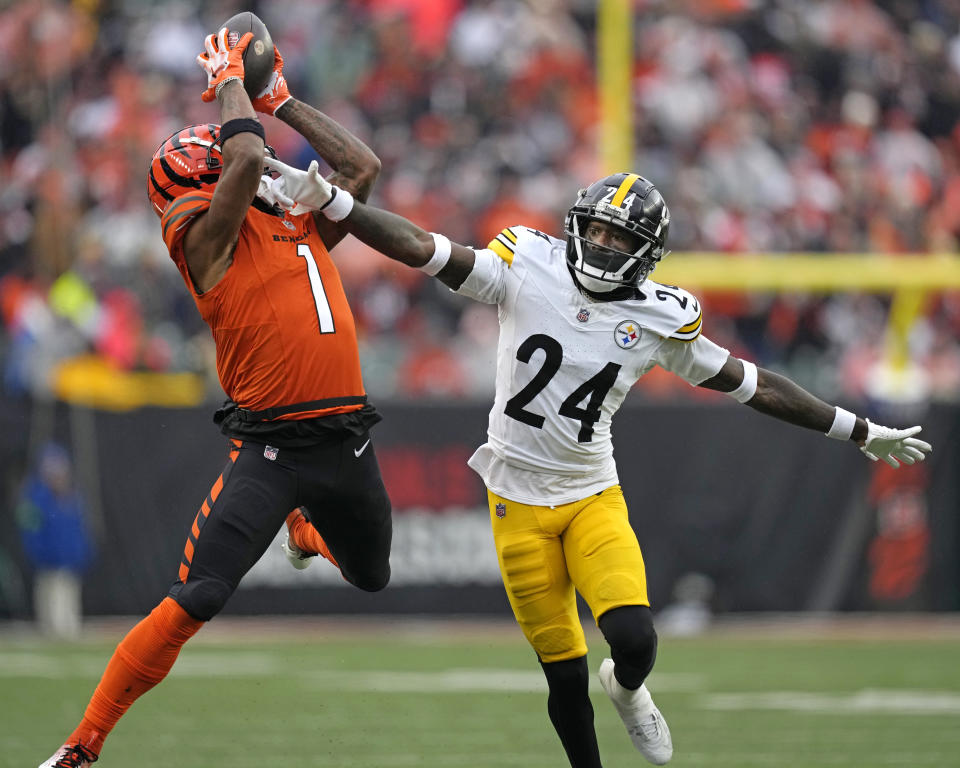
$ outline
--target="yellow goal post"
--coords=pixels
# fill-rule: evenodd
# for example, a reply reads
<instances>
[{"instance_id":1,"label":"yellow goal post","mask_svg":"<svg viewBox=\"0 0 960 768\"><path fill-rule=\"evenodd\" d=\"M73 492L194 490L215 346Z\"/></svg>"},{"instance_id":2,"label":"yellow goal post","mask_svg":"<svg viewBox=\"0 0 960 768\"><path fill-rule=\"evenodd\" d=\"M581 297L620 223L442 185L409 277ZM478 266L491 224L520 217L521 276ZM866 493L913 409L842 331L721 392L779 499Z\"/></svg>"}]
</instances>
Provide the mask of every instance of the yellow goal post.
<instances>
[{"instance_id":1,"label":"yellow goal post","mask_svg":"<svg viewBox=\"0 0 960 768\"><path fill-rule=\"evenodd\" d=\"M887 328L886 349L887 363L893 371L904 371L909 363L908 335L917 318L923 313L928 297L935 293L960 290L960 256L953 254L917 254L901 255L853 254L766 254L698 253L670 253L651 277L658 282L678 285L695 292L724 291L823 294L851 292L888 294L893 297Z\"/></svg>"}]
</instances>

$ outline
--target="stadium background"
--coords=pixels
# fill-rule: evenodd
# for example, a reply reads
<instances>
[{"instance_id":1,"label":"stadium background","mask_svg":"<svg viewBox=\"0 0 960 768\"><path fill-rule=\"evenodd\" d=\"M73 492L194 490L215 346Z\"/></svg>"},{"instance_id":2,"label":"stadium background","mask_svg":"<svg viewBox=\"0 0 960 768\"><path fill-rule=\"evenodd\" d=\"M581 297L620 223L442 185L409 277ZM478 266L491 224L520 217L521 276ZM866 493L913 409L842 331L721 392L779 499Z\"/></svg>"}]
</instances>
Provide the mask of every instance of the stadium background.
<instances>
[{"instance_id":1,"label":"stadium background","mask_svg":"<svg viewBox=\"0 0 960 768\"><path fill-rule=\"evenodd\" d=\"M677 767L960 766L960 514L960 259L960 5L954 0L527 0L283 0L248 5L265 20L285 57L292 90L363 136L384 161L373 201L464 242L483 245L502 226L523 223L557 234L576 188L623 163L657 181L673 212L670 256L656 277L676 280L703 299L706 333L732 350L884 424L921 424L936 450L923 466L895 471L869 463L854 449L773 421L661 374L645 377L617 417L616 456L648 568L662 646L651 684L675 734ZM0 767L37 764L72 728L119 637L165 593L195 511L224 460L224 444L209 416L220 400L209 336L166 254L143 187L147 161L162 138L183 125L217 118L198 98L204 82L194 59L204 36L239 8L233 4L128 0L16 0L0 4L0 703ZM295 573L274 548L250 574L225 612L185 648L169 680L137 704L112 736L103 765L281 765L535 767L561 765L564 757L543 711L544 682L509 613L491 551L481 484L463 462L483 436L491 392L496 316L347 239L334 253L357 316L366 385L385 417L374 438L396 510L395 583L377 596L349 590L324 563ZM33 570L24 551L16 513L22 485L52 440L66 447L89 512L97 554L84 580L85 631L77 642L41 641L31 628ZM606 765L637 764L622 727L599 692L596 722ZM311 150L276 121L265 117L269 140L284 160L305 167ZM587 627L594 670L604 648L594 628Z\"/></svg>"},{"instance_id":2,"label":"stadium background","mask_svg":"<svg viewBox=\"0 0 960 768\"><path fill-rule=\"evenodd\" d=\"M767 420L663 374L646 376L619 417L615 447L658 607L692 584L713 611L852 610L957 610L960 606L960 525L957 521L960 411L960 301L956 252L960 223L960 10L954 2L635 2L628 65L597 81L604 38L595 3L575 0L500 2L359 0L352 2L254 4L284 55L292 92L348 125L379 152L384 169L372 200L465 243L485 244L502 226L523 223L557 234L576 189L605 171L611 145L663 189L673 214L670 256L657 277L677 275L704 300L705 332L735 353L788 375L822 396L884 422L922 423L936 450L926 465L892 473L851 449ZM14 510L22 479L47 440L68 445L91 514L99 555L87 576L84 606L89 614L137 614L149 610L171 577L185 530L223 459L223 443L208 415L222 397L212 365L212 341L166 254L144 192L144 168L158 142L180 125L216 119L215 109L199 101L203 78L193 59L205 33L237 9L231 4L49 1L8 4L0 13L0 292L3 392L0 616L29 617L31 571L20 549ZM463 462L481 440L491 389L496 312L454 296L422 274L396 266L349 238L334 251L357 316L366 386L386 418L375 434L397 513L396 580L384 595L361 596L343 588L332 569L294 573L272 552L248 577L229 612L505 612L486 528L482 487ZM280 122L265 117L269 141L284 160L305 167L313 152ZM623 119L634 125L626 146L611 139ZM610 101L619 75L629 96ZM857 254L839 268L836 254Z\"/></svg>"}]
</instances>

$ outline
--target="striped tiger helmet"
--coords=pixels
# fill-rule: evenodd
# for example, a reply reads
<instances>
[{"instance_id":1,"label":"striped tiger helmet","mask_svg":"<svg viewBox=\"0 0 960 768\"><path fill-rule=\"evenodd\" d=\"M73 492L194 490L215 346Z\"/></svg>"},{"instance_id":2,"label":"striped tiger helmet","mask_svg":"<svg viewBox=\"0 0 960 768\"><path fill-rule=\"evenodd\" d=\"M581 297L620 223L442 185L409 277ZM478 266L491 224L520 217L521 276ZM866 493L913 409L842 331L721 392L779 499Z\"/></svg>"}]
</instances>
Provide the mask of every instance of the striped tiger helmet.
<instances>
[{"instance_id":1,"label":"striped tiger helmet","mask_svg":"<svg viewBox=\"0 0 960 768\"><path fill-rule=\"evenodd\" d=\"M169 203L181 195L200 189L212 189L219 179L223 162L219 140L220 126L216 124L199 124L182 128L163 141L154 154L148 175L148 194L155 212L160 217Z\"/></svg>"},{"instance_id":2,"label":"striped tiger helmet","mask_svg":"<svg viewBox=\"0 0 960 768\"><path fill-rule=\"evenodd\" d=\"M567 237L566 260L577 281L588 291L603 293L619 288L640 286L666 254L665 245L669 230L670 214L662 195L652 182L637 174L617 173L599 180L579 192L577 201L569 210L565 222L565 233ZM630 235L633 245L629 251L599 245L586 237L587 229L591 221L602 221Z\"/></svg>"}]
</instances>

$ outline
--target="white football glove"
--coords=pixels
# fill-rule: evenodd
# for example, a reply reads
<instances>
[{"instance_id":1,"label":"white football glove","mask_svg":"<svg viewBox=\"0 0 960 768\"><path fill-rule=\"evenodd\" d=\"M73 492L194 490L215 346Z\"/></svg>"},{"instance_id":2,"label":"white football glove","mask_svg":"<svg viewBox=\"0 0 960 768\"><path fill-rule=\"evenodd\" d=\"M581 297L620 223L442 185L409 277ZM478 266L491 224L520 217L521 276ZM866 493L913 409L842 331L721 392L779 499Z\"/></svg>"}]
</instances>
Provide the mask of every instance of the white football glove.
<instances>
[{"instance_id":1,"label":"white football glove","mask_svg":"<svg viewBox=\"0 0 960 768\"><path fill-rule=\"evenodd\" d=\"M874 424L867 419L868 434L864 445L860 449L869 458L873 461L882 459L891 466L895 468L900 466L898 460L911 465L926 458L926 454L932 451L932 446L928 443L911 436L921 432L922 426L915 426L908 429L895 429Z\"/></svg>"},{"instance_id":2,"label":"white football glove","mask_svg":"<svg viewBox=\"0 0 960 768\"><path fill-rule=\"evenodd\" d=\"M285 194L284 182L282 178L274 178L264 175L260 179L257 196L272 206L277 205L286 210L290 210L295 206L295 202Z\"/></svg>"},{"instance_id":3,"label":"white football glove","mask_svg":"<svg viewBox=\"0 0 960 768\"><path fill-rule=\"evenodd\" d=\"M271 157L266 157L264 162L267 167L281 175L277 181L283 183L278 192L293 201L293 206L288 209L294 216L313 211L318 211L328 204L333 196L333 187L318 173L319 165L316 160L312 161L307 171L299 170Z\"/></svg>"}]
</instances>

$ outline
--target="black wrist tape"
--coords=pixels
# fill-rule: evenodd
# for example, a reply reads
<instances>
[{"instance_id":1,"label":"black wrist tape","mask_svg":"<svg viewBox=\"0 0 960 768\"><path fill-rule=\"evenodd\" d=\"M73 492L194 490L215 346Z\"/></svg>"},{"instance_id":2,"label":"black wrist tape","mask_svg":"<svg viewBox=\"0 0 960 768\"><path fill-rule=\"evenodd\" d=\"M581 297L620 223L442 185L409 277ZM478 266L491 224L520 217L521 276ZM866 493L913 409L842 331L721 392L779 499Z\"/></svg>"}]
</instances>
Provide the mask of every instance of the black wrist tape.
<instances>
[{"instance_id":1,"label":"black wrist tape","mask_svg":"<svg viewBox=\"0 0 960 768\"><path fill-rule=\"evenodd\" d=\"M225 122L221 127L219 137L219 141L221 146L230 138L238 133L247 132L253 133L257 135L263 140L265 140L265 132L263 126L258 120L251 118L236 118Z\"/></svg>"}]
</instances>

